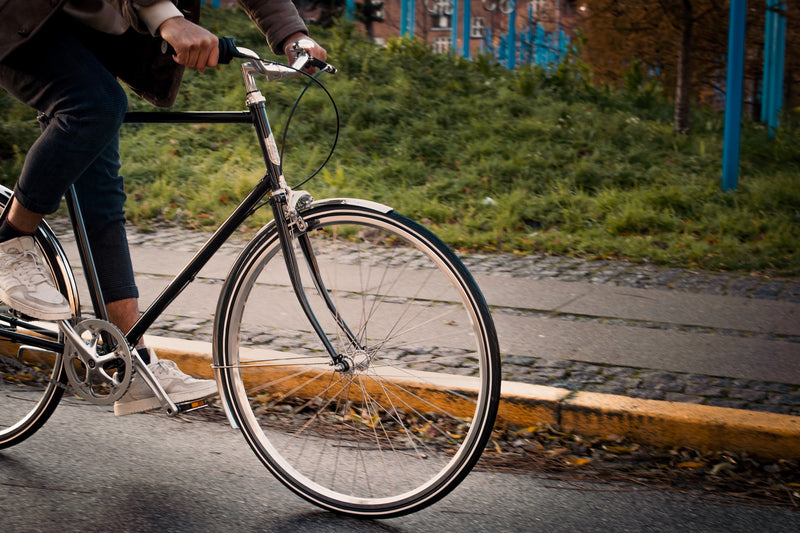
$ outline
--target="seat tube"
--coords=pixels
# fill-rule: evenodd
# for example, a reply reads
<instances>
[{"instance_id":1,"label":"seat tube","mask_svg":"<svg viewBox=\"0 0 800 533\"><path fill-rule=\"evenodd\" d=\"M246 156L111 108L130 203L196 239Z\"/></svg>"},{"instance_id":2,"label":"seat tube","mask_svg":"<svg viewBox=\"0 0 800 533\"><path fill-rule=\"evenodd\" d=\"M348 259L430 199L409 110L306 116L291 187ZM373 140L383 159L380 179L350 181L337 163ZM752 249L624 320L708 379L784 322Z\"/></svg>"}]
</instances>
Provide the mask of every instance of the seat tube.
<instances>
[{"instance_id":1,"label":"seat tube","mask_svg":"<svg viewBox=\"0 0 800 533\"><path fill-rule=\"evenodd\" d=\"M65 199L79 251L79 255L84 271L95 316L103 320L109 319L99 280L90 245L85 224L75 190L72 184L65 194Z\"/></svg>"}]
</instances>

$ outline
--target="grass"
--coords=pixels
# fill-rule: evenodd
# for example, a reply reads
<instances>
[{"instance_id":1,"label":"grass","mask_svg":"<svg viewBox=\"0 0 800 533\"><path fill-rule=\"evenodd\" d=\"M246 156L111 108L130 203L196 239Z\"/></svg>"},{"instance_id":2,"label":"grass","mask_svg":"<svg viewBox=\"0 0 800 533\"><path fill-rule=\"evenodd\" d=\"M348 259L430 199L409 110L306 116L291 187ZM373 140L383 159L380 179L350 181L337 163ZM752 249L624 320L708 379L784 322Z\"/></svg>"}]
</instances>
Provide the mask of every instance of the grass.
<instances>
[{"instance_id":1,"label":"grass","mask_svg":"<svg viewBox=\"0 0 800 533\"><path fill-rule=\"evenodd\" d=\"M422 44L399 39L383 49L367 43L346 26L329 31L315 30L341 74L323 79L339 105L342 122L338 147L332 161L307 187L316 196L358 196L385 203L431 227L450 245L468 251L554 254L614 258L676 266L789 275L800 275L800 129L789 115L773 139L760 124L744 124L738 190L721 191L722 117L713 111L695 111L691 137L672 132L672 107L653 94L652 84L615 90L592 86L590 69L578 60L551 71L524 67L511 72L482 57L471 61L430 53ZM263 173L259 150L251 131L243 125L174 126L130 125L123 129L122 158L129 197L128 218L143 227L155 220L202 228L218 223ZM284 169L291 183L315 170L326 156L335 130L334 114L323 92L312 89L306 94L289 130ZM237 68L221 67L200 74L188 72L176 109L242 109L244 96ZM0 180L12 185L28 147L37 134L34 115L0 93ZM264 52L263 40L242 13L206 8L202 19L220 35L236 35L240 44ZM300 80L261 86L277 114L271 119L280 141L290 107L304 85ZM131 109L148 109L148 105L131 96ZM267 212L256 214L253 225L264 224Z\"/></svg>"}]
</instances>

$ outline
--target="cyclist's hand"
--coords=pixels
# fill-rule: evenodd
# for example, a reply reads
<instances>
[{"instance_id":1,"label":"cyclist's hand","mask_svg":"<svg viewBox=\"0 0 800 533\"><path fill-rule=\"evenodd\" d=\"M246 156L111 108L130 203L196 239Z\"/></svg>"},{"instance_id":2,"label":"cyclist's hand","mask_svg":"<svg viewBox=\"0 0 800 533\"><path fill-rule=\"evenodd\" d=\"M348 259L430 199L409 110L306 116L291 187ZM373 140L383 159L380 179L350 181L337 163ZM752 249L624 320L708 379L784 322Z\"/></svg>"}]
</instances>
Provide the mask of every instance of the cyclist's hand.
<instances>
[{"instance_id":1,"label":"cyclist's hand","mask_svg":"<svg viewBox=\"0 0 800 533\"><path fill-rule=\"evenodd\" d=\"M300 49L305 50L313 57L322 61L326 61L327 53L325 49L304 33L298 32L287 38L284 42L284 52L288 59L289 65L293 64L298 55ZM312 73L318 69L310 67L305 70Z\"/></svg>"},{"instance_id":2,"label":"cyclist's hand","mask_svg":"<svg viewBox=\"0 0 800 533\"><path fill-rule=\"evenodd\" d=\"M176 53L173 57L176 62L190 68L195 68L202 73L206 67L213 67L217 65L219 55L218 40L214 34L182 17L173 17L164 21L159 28L159 32L162 38L173 47Z\"/></svg>"}]
</instances>

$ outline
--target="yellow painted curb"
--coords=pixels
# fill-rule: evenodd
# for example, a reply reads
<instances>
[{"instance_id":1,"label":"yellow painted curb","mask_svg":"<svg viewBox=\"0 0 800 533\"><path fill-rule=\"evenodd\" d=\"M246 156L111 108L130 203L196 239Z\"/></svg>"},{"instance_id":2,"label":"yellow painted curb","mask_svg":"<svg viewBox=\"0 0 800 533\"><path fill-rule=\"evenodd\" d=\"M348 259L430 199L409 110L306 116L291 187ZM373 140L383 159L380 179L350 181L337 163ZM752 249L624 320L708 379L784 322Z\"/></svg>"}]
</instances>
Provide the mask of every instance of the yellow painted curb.
<instances>
[{"instance_id":1,"label":"yellow painted curb","mask_svg":"<svg viewBox=\"0 0 800 533\"><path fill-rule=\"evenodd\" d=\"M706 451L721 451L744 452L757 456L771 459L800 457L800 417L702 405L631 398L623 396L584 392L579 392L563 402L561 409L560 425L565 430L587 435L601 436L615 434L627 437L636 442L665 446L683 446Z\"/></svg>"},{"instance_id":2,"label":"yellow painted curb","mask_svg":"<svg viewBox=\"0 0 800 533\"><path fill-rule=\"evenodd\" d=\"M511 382L502 382L502 399L498 412L498 421L524 427L540 424L555 424L566 430L586 436L620 435L642 444L673 447L686 447L707 451L719 451L744 452L761 458L778 459L800 458L800 417L684 403L639 399L623 396L585 392L574 393L565 389ZM209 343L156 337L146 339L160 356L176 361L185 372L200 377L213 378L211 366L211 347Z\"/></svg>"},{"instance_id":3,"label":"yellow painted curb","mask_svg":"<svg viewBox=\"0 0 800 533\"><path fill-rule=\"evenodd\" d=\"M561 404L572 392L567 389L504 381L501 388L501 400L498 410L497 420L501 422L506 422L517 426L526 427L541 424L560 425L559 414Z\"/></svg>"}]
</instances>

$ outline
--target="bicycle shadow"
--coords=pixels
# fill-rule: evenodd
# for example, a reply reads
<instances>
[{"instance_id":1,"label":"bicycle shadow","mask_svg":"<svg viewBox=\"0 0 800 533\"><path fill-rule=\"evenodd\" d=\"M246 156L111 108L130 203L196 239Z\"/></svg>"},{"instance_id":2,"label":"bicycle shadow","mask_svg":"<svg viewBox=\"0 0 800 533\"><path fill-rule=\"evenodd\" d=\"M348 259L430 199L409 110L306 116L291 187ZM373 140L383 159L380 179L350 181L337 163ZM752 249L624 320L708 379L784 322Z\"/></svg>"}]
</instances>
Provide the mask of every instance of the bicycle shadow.
<instances>
[{"instance_id":1,"label":"bicycle shadow","mask_svg":"<svg viewBox=\"0 0 800 533\"><path fill-rule=\"evenodd\" d=\"M174 476L153 477L153 470L103 461L103 473L93 472L95 464L86 469L52 469L35 457L25 456L17 458L3 449L0 453L0 513L3 523L12 527L34 524L41 531L88 533L109 531L109 517L113 517L113 530L117 533L170 532L292 532L402 533L416 530L413 526L379 520L349 517L318 509L269 480L255 490L238 474L228 474L227 483L212 475L205 477L206 483L197 483L198 478L176 471ZM32 504L36 510L35 518L30 514Z\"/></svg>"},{"instance_id":2,"label":"bicycle shadow","mask_svg":"<svg viewBox=\"0 0 800 533\"><path fill-rule=\"evenodd\" d=\"M373 532L401 533L408 530L395 527L382 521L349 517L323 511L311 511L311 512L294 515L271 525L278 531L307 532L332 531L347 531L348 533Z\"/></svg>"},{"instance_id":3,"label":"bicycle shadow","mask_svg":"<svg viewBox=\"0 0 800 533\"><path fill-rule=\"evenodd\" d=\"M280 499L270 503L268 492L254 499L268 498L257 505L249 496L231 497L229 486L209 487L208 491L191 491L177 479L172 482L150 479L143 483L115 482L108 492L96 491L89 494L69 495L81 499L83 504L78 512L82 524L81 533L108 531L107 517L114 516L114 531L118 533L167 532L274 532L309 533L345 531L349 533L403 533L409 531L380 521L348 517L321 510L309 509L310 504L289 494L289 500ZM54 524L47 516L41 516L41 524ZM57 502L65 496L51 493L50 497Z\"/></svg>"},{"instance_id":4,"label":"bicycle shadow","mask_svg":"<svg viewBox=\"0 0 800 533\"><path fill-rule=\"evenodd\" d=\"M72 486L62 486L58 483L54 483L52 479L42 470L31 467L26 459L18 459L14 457L6 450L0 450L0 485L8 490L27 490L47 492L63 492L83 494L91 494L91 491L79 489Z\"/></svg>"}]
</instances>

